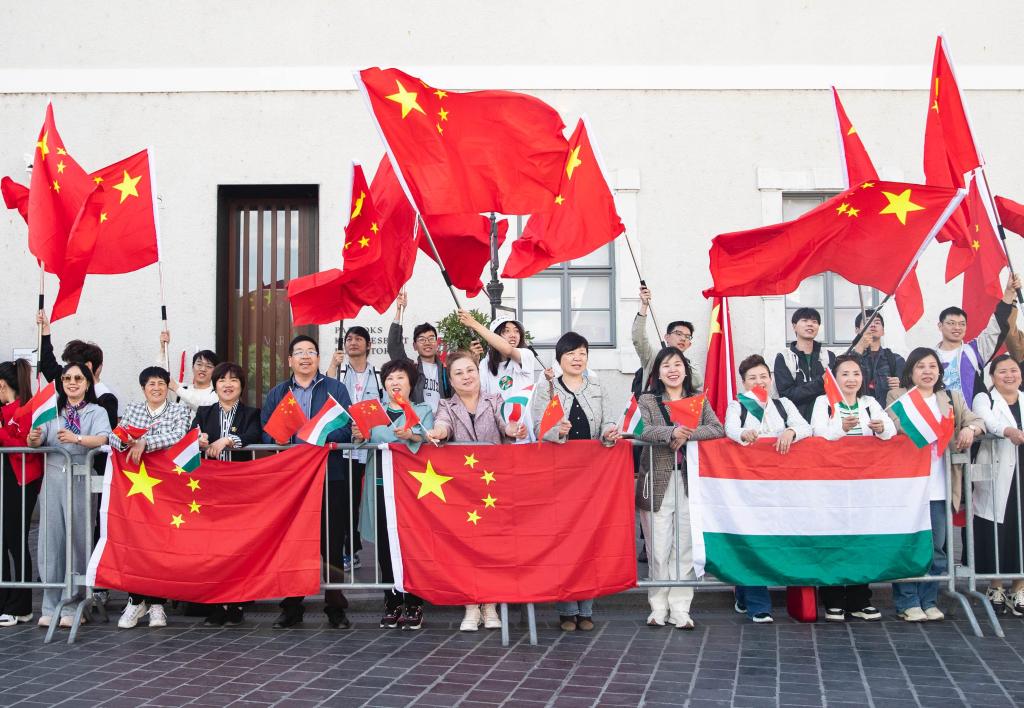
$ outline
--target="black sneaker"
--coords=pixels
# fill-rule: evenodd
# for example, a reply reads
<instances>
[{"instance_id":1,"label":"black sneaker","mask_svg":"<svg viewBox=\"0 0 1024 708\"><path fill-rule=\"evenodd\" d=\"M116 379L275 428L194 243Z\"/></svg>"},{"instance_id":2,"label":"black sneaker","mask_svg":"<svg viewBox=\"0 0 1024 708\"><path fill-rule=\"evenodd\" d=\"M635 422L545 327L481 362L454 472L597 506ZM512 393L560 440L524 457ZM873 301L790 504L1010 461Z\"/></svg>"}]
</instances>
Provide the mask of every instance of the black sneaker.
<instances>
[{"instance_id":1,"label":"black sneaker","mask_svg":"<svg viewBox=\"0 0 1024 708\"><path fill-rule=\"evenodd\" d=\"M218 604L212 607L207 617L204 622L204 626L222 626L225 624L227 617L227 613L223 605Z\"/></svg>"},{"instance_id":2,"label":"black sneaker","mask_svg":"<svg viewBox=\"0 0 1024 708\"><path fill-rule=\"evenodd\" d=\"M774 621L772 614L765 612L755 614L751 619L753 623L773 623Z\"/></svg>"},{"instance_id":3,"label":"black sneaker","mask_svg":"<svg viewBox=\"0 0 1024 708\"><path fill-rule=\"evenodd\" d=\"M393 629L399 626L403 608L401 604L394 607L388 607L386 604L385 609L380 621L379 627Z\"/></svg>"},{"instance_id":4,"label":"black sneaker","mask_svg":"<svg viewBox=\"0 0 1024 708\"><path fill-rule=\"evenodd\" d=\"M736 613L741 614L747 614L747 607L734 597L734 604L733 608Z\"/></svg>"},{"instance_id":5,"label":"black sneaker","mask_svg":"<svg viewBox=\"0 0 1024 708\"><path fill-rule=\"evenodd\" d=\"M304 612L301 608L288 608L283 610L273 624L273 628L280 629L289 628L303 622Z\"/></svg>"},{"instance_id":6,"label":"black sneaker","mask_svg":"<svg viewBox=\"0 0 1024 708\"><path fill-rule=\"evenodd\" d=\"M840 608L826 608L825 620L829 622L844 622L846 618L846 614L844 610Z\"/></svg>"},{"instance_id":7,"label":"black sneaker","mask_svg":"<svg viewBox=\"0 0 1024 708\"><path fill-rule=\"evenodd\" d=\"M325 613L327 616L329 624L334 628L347 629L351 627L351 623L347 617L344 609L337 607L325 607Z\"/></svg>"},{"instance_id":8,"label":"black sneaker","mask_svg":"<svg viewBox=\"0 0 1024 708\"><path fill-rule=\"evenodd\" d=\"M231 605L227 607L224 626L238 626L244 622L244 608L240 605Z\"/></svg>"},{"instance_id":9,"label":"black sneaker","mask_svg":"<svg viewBox=\"0 0 1024 708\"><path fill-rule=\"evenodd\" d=\"M418 630L422 628L423 612L421 606L406 606L403 611L399 619L399 625L402 630Z\"/></svg>"},{"instance_id":10,"label":"black sneaker","mask_svg":"<svg viewBox=\"0 0 1024 708\"><path fill-rule=\"evenodd\" d=\"M882 614L878 609L872 606L868 606L856 611L850 612L850 616L866 621L877 621L881 620Z\"/></svg>"}]
</instances>

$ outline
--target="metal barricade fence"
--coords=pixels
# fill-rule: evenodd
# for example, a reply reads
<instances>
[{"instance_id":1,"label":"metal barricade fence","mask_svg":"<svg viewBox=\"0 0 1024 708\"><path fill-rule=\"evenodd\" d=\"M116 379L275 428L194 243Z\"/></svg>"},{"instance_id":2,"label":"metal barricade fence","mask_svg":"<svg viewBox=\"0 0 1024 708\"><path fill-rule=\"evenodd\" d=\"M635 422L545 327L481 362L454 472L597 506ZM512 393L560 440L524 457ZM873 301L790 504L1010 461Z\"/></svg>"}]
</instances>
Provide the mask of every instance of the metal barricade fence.
<instances>
[{"instance_id":1,"label":"metal barricade fence","mask_svg":"<svg viewBox=\"0 0 1024 708\"><path fill-rule=\"evenodd\" d=\"M61 595L53 611L44 642L51 642L59 625L63 609L75 600L76 588L73 570L73 549L76 530L74 522L73 463L69 453L60 447L0 447L0 474L4 475L0 489L0 561L3 565L3 574L0 586L8 600L4 612L16 614L10 606L13 593L27 592L29 613L33 615L31 594L33 590L60 591ZM41 456L44 472L42 478L20 486L13 472L13 462L19 462L23 469L31 456ZM45 470L50 455L63 459L64 483L54 490ZM38 501L39 513L39 537L35 549L31 547L29 538L32 518ZM55 565L64 567L57 578L43 578L44 571L37 574L32 561L33 549L40 570ZM47 521L59 519L63 527L57 535ZM52 563L57 555L63 555L63 562ZM51 507L58 503L56 510Z\"/></svg>"}]
</instances>

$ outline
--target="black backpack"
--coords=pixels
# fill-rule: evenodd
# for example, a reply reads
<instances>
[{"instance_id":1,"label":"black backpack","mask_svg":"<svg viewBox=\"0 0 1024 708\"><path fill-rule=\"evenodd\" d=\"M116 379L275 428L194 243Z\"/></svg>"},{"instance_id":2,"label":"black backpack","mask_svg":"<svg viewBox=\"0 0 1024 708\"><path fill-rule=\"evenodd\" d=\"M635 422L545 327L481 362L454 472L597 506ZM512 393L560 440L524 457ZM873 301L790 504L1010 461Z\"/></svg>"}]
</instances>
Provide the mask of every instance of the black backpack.
<instances>
[{"instance_id":1,"label":"black backpack","mask_svg":"<svg viewBox=\"0 0 1024 708\"><path fill-rule=\"evenodd\" d=\"M779 399L772 399L772 403L774 404L784 423L784 424L788 424L788 414L781 400ZM748 411L741 403L740 423L742 428L745 424L748 415Z\"/></svg>"}]
</instances>

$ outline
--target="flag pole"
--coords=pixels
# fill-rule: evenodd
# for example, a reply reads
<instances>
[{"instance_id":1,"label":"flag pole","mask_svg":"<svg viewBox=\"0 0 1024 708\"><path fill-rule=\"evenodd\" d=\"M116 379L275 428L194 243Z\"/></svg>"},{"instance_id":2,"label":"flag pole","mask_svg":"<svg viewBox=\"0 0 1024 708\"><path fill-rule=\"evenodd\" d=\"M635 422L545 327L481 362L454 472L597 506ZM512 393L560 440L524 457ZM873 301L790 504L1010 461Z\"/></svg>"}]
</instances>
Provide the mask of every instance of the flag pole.
<instances>
[{"instance_id":1,"label":"flag pole","mask_svg":"<svg viewBox=\"0 0 1024 708\"><path fill-rule=\"evenodd\" d=\"M162 271L162 244L157 200L158 190L155 169L154 148L151 146L146 149L149 168L151 198L152 202L154 226L156 237L158 258L157 262L160 303L161 307L161 319L164 333L168 332L168 319ZM170 372L169 357L169 349L167 344L162 344L162 353L166 369Z\"/></svg>"},{"instance_id":2,"label":"flag pole","mask_svg":"<svg viewBox=\"0 0 1024 708\"><path fill-rule=\"evenodd\" d=\"M641 273L640 269L628 232L623 231L623 235L641 286L647 288L646 282ZM648 312L650 313L652 322L655 327L658 338L663 348L666 346L665 340L657 321L652 305L648 302Z\"/></svg>"},{"instance_id":3,"label":"flag pole","mask_svg":"<svg viewBox=\"0 0 1024 708\"><path fill-rule=\"evenodd\" d=\"M42 379L41 364L41 356L43 324L40 320L37 324L36 372L37 376L37 386L41 384ZM42 314L45 318L44 307L44 299L45 268L41 260L39 262L39 277L38 308L37 313Z\"/></svg>"},{"instance_id":4,"label":"flag pole","mask_svg":"<svg viewBox=\"0 0 1024 708\"><path fill-rule=\"evenodd\" d=\"M436 247L429 231L421 214L417 210L417 218L419 222L435 260L440 269L446 285L456 305L457 309L464 309L463 305L460 300Z\"/></svg>"}]
</instances>

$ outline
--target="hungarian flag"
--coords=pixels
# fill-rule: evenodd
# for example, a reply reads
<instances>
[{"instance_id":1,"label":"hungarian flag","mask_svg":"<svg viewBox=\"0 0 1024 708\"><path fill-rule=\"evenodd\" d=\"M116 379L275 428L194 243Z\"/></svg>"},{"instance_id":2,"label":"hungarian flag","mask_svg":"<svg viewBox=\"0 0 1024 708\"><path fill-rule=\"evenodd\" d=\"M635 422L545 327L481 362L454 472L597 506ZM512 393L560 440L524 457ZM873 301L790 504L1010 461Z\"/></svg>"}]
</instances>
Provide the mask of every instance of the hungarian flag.
<instances>
[{"instance_id":1,"label":"hungarian flag","mask_svg":"<svg viewBox=\"0 0 1024 708\"><path fill-rule=\"evenodd\" d=\"M361 433L364 439L369 439L372 428L379 426L390 426L391 420L383 409L383 405L378 400L367 400L351 404L348 410L349 415Z\"/></svg>"},{"instance_id":2,"label":"hungarian flag","mask_svg":"<svg viewBox=\"0 0 1024 708\"><path fill-rule=\"evenodd\" d=\"M393 402L399 406L403 412L405 417L404 422L405 422L404 429L410 429L415 426L420 424L420 419L413 407L404 397L395 392L392 396Z\"/></svg>"},{"instance_id":3,"label":"hungarian flag","mask_svg":"<svg viewBox=\"0 0 1024 708\"><path fill-rule=\"evenodd\" d=\"M142 437L148 430L148 428L143 428L126 424L120 423L112 431L114 435L124 443L129 443Z\"/></svg>"},{"instance_id":4,"label":"hungarian flag","mask_svg":"<svg viewBox=\"0 0 1024 708\"><path fill-rule=\"evenodd\" d=\"M194 472L200 466L202 459L199 443L200 429L196 427L189 430L181 440L169 448L167 453L174 465L174 470L186 473Z\"/></svg>"},{"instance_id":5,"label":"hungarian flag","mask_svg":"<svg viewBox=\"0 0 1024 708\"><path fill-rule=\"evenodd\" d=\"M643 431L645 426L639 409L637 400L635 395L631 395L630 399L618 423L618 428L623 435L628 435L639 436Z\"/></svg>"},{"instance_id":6,"label":"hungarian flag","mask_svg":"<svg viewBox=\"0 0 1024 708\"><path fill-rule=\"evenodd\" d=\"M693 545L694 569L699 578L707 571L724 582L740 585L824 586L868 583L923 575L931 564L932 546L928 488L931 455L900 436L884 442L873 438L846 437L834 442L814 437L790 448L789 454L780 457L771 442L763 441L741 447L726 439L687 444L687 474Z\"/></svg>"},{"instance_id":7,"label":"hungarian flag","mask_svg":"<svg viewBox=\"0 0 1024 708\"><path fill-rule=\"evenodd\" d=\"M762 421L769 399L769 392L765 387L759 385L738 394L737 399L744 409L758 421Z\"/></svg>"},{"instance_id":8,"label":"hungarian flag","mask_svg":"<svg viewBox=\"0 0 1024 708\"><path fill-rule=\"evenodd\" d=\"M320 586L320 524L327 448L300 446L259 460L239 462L209 460L191 474L183 473L167 451L147 453L136 466L123 453L113 452L105 474L100 539L88 564L88 584L129 592L203 603L223 603L315 594Z\"/></svg>"},{"instance_id":9,"label":"hungarian flag","mask_svg":"<svg viewBox=\"0 0 1024 708\"><path fill-rule=\"evenodd\" d=\"M710 269L715 285L704 291L704 296L778 295L792 293L805 278L826 271L836 272L852 283L874 287L886 293L894 292L931 240L963 198L964 190L893 182L877 181L856 185L794 220L780 224L716 236L710 251Z\"/></svg>"},{"instance_id":10,"label":"hungarian flag","mask_svg":"<svg viewBox=\"0 0 1024 708\"><path fill-rule=\"evenodd\" d=\"M328 436L333 432L341 429L350 424L352 420L348 413L332 396L328 395L328 399L317 414L297 431L296 438L312 445L325 446L328 441Z\"/></svg>"},{"instance_id":11,"label":"hungarian flag","mask_svg":"<svg viewBox=\"0 0 1024 708\"><path fill-rule=\"evenodd\" d=\"M834 85L832 89L835 107L841 159L846 187L878 181L878 175L856 129L848 117L836 91ZM908 330L919 321L924 311L923 297L914 265L910 270L902 284L898 288L895 294L895 301L904 328Z\"/></svg>"},{"instance_id":12,"label":"hungarian flag","mask_svg":"<svg viewBox=\"0 0 1024 708\"><path fill-rule=\"evenodd\" d=\"M297 400L289 389L279 402L263 427L264 432L280 445L287 444L292 437L308 420Z\"/></svg>"},{"instance_id":13,"label":"hungarian flag","mask_svg":"<svg viewBox=\"0 0 1024 708\"><path fill-rule=\"evenodd\" d=\"M997 208L999 219L1005 228L1019 235L1024 236L1024 205L1010 199L1000 196L994 198Z\"/></svg>"},{"instance_id":14,"label":"hungarian flag","mask_svg":"<svg viewBox=\"0 0 1024 708\"><path fill-rule=\"evenodd\" d=\"M535 97L506 91L453 92L435 88L399 70L373 67L356 73L356 82L368 101L373 116L416 211L425 215L494 212L509 214L530 214L549 210L556 195L566 150L562 119L555 110Z\"/></svg>"},{"instance_id":15,"label":"hungarian flag","mask_svg":"<svg viewBox=\"0 0 1024 708\"><path fill-rule=\"evenodd\" d=\"M837 411L839 405L844 399L834 374L830 368L826 367L823 376L823 383L824 393L827 398L829 406L833 411Z\"/></svg>"},{"instance_id":16,"label":"hungarian flag","mask_svg":"<svg viewBox=\"0 0 1024 708\"><path fill-rule=\"evenodd\" d=\"M58 396L56 390L55 384L53 380L35 394L34 394L27 404L32 413L31 416L31 427L35 428L39 427L52 420L56 419L57 413Z\"/></svg>"},{"instance_id":17,"label":"hungarian flag","mask_svg":"<svg viewBox=\"0 0 1024 708\"><path fill-rule=\"evenodd\" d=\"M381 240L378 215L374 207L372 194L361 165L353 161L351 180L351 200L349 221L344 230L344 239L342 255L344 262L344 268L352 268L365 261L370 263L381 257Z\"/></svg>"},{"instance_id":18,"label":"hungarian flag","mask_svg":"<svg viewBox=\"0 0 1024 708\"><path fill-rule=\"evenodd\" d=\"M716 297L713 301L709 329L709 340L705 366L704 392L712 408L720 420L724 420L729 402L733 400L736 390L736 367L731 328L731 317L728 299Z\"/></svg>"},{"instance_id":19,"label":"hungarian flag","mask_svg":"<svg viewBox=\"0 0 1024 708\"><path fill-rule=\"evenodd\" d=\"M545 435L551 430L558 426L565 417L564 411L559 398L553 393L551 399L545 408L541 419L539 428L538 441L542 441Z\"/></svg>"},{"instance_id":20,"label":"hungarian flag","mask_svg":"<svg viewBox=\"0 0 1024 708\"><path fill-rule=\"evenodd\" d=\"M698 395L672 401L664 401L671 420L679 425L689 428L696 428L699 424L701 417L705 398L705 394Z\"/></svg>"},{"instance_id":21,"label":"hungarian flag","mask_svg":"<svg viewBox=\"0 0 1024 708\"><path fill-rule=\"evenodd\" d=\"M606 177L606 173L595 143L589 135L589 124L585 116L579 122L569 142L558 190L547 209L530 217L522 234L514 243L502 274L505 278L526 278L539 272L554 264L585 256L611 241L625 230L615 207L613 196Z\"/></svg>"},{"instance_id":22,"label":"hungarian flag","mask_svg":"<svg viewBox=\"0 0 1024 708\"><path fill-rule=\"evenodd\" d=\"M28 214L29 188L22 184L16 182L6 175L0 181L0 189L6 208L11 209L16 209L25 221L28 222Z\"/></svg>"},{"instance_id":23,"label":"hungarian flag","mask_svg":"<svg viewBox=\"0 0 1024 708\"><path fill-rule=\"evenodd\" d=\"M889 407L899 420L902 430L918 448L924 448L935 442L940 455L944 450L952 437L953 429L953 419L951 415L943 419L935 414L926 402L916 386L893 402Z\"/></svg>"},{"instance_id":24,"label":"hungarian flag","mask_svg":"<svg viewBox=\"0 0 1024 708\"><path fill-rule=\"evenodd\" d=\"M400 444L391 445L383 452L383 476L396 589L421 596L438 606L497 602L532 603L593 598L623 591L636 586L632 457L628 443L606 448L596 441L572 441L561 445L449 446L438 448L423 446L416 455ZM581 486L565 482L587 469L587 483ZM565 549L566 539L575 539L571 553Z\"/></svg>"}]
</instances>

